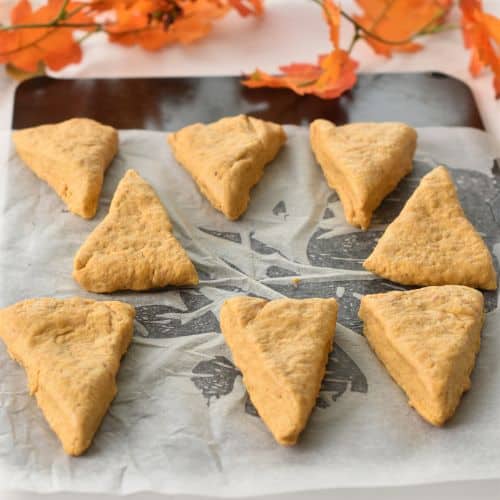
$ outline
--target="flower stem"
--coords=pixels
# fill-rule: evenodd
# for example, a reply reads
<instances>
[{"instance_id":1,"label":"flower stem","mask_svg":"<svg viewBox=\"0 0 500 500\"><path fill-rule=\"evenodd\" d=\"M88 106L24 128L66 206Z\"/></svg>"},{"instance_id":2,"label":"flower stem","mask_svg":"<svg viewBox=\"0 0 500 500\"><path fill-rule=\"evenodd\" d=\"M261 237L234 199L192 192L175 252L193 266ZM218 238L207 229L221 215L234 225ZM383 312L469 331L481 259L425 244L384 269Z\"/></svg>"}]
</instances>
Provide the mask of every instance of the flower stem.
<instances>
[{"instance_id":1,"label":"flower stem","mask_svg":"<svg viewBox=\"0 0 500 500\"><path fill-rule=\"evenodd\" d=\"M366 36L375 40L381 43L389 45L403 45L408 43L412 41L416 35L416 34L401 40L389 40L382 37L376 34L365 28L360 24L357 21L344 11L342 9L341 15L352 24L357 31L362 33Z\"/></svg>"},{"instance_id":2,"label":"flower stem","mask_svg":"<svg viewBox=\"0 0 500 500\"><path fill-rule=\"evenodd\" d=\"M77 43L80 44L82 43L87 39L94 34L98 32L102 29L100 25L98 25L95 30L87 32L81 37L77 40Z\"/></svg>"},{"instance_id":3,"label":"flower stem","mask_svg":"<svg viewBox=\"0 0 500 500\"><path fill-rule=\"evenodd\" d=\"M53 22L54 25L58 23L60 21L64 19L67 15L66 9L68 5L70 0L64 0L60 10Z\"/></svg>"}]
</instances>

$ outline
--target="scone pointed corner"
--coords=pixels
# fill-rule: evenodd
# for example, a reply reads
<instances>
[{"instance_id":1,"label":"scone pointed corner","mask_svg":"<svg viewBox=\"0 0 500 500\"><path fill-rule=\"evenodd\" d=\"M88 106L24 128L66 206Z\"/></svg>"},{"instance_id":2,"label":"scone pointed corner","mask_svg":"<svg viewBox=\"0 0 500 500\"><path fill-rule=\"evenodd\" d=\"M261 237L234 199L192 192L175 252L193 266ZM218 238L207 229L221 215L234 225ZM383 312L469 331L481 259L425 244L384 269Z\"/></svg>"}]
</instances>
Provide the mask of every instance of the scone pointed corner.
<instances>
[{"instance_id":1,"label":"scone pointed corner","mask_svg":"<svg viewBox=\"0 0 500 500\"><path fill-rule=\"evenodd\" d=\"M177 161L190 173L201 192L213 206L231 220L236 220L246 211L249 203L251 190L262 178L265 166L273 160L286 140L286 133L280 125L248 116L240 115L232 117L228 117L209 124L196 123L168 135L168 142Z\"/></svg>"},{"instance_id":2,"label":"scone pointed corner","mask_svg":"<svg viewBox=\"0 0 500 500\"><path fill-rule=\"evenodd\" d=\"M235 364L242 372L243 380L250 397L260 416L278 443L285 446L294 445L307 422L315 403L325 371L328 355L332 348L337 314L337 302L333 299L282 299L269 301L253 297L236 297L226 301L222 306L220 318L222 333L232 353Z\"/></svg>"},{"instance_id":3,"label":"scone pointed corner","mask_svg":"<svg viewBox=\"0 0 500 500\"><path fill-rule=\"evenodd\" d=\"M463 393L470 388L470 378L480 346L480 336L484 318L484 296L475 289L458 285L432 286L410 291L399 291L363 296L358 316L364 321L364 335L375 353L394 380L406 393L410 405L426 420L433 425L441 426L454 415Z\"/></svg>"},{"instance_id":4,"label":"scone pointed corner","mask_svg":"<svg viewBox=\"0 0 500 500\"><path fill-rule=\"evenodd\" d=\"M449 173L444 167L439 166L423 177L419 185L398 216L387 228L372 253L363 264L365 269L390 280L407 285L437 285L454 284L494 291L497 287L497 277L492 257L485 243L465 216Z\"/></svg>"},{"instance_id":5,"label":"scone pointed corner","mask_svg":"<svg viewBox=\"0 0 500 500\"><path fill-rule=\"evenodd\" d=\"M18 154L25 164L41 179L48 183L64 202L72 213L87 219L93 218L97 210L105 172L118 151L118 135L116 129L85 118L75 118L60 123L45 125L14 131L12 137Z\"/></svg>"},{"instance_id":6,"label":"scone pointed corner","mask_svg":"<svg viewBox=\"0 0 500 500\"><path fill-rule=\"evenodd\" d=\"M403 123L392 122L372 123L356 123L338 126L326 120L319 119L312 122L310 128L310 140L312 149L330 187L336 190L342 203L346 219L351 224L365 230L370 226L373 213L388 194L393 191L402 178L411 172L413 156L416 148L417 134L413 128Z\"/></svg>"},{"instance_id":7,"label":"scone pointed corner","mask_svg":"<svg viewBox=\"0 0 500 500\"><path fill-rule=\"evenodd\" d=\"M135 311L131 305L115 301L95 301L74 297L67 299L41 298L26 300L0 310L0 337L4 342L11 357L22 365L26 372L30 393L35 396L38 404L50 426L61 442L67 454L77 456L85 452L90 445L117 391L115 379L120 366L120 361L132 339Z\"/></svg>"},{"instance_id":8,"label":"scone pointed corner","mask_svg":"<svg viewBox=\"0 0 500 500\"><path fill-rule=\"evenodd\" d=\"M151 186L134 170L128 170L120 182L114 194L108 214L87 239L77 253L74 260L73 278L88 291L99 293L106 293L118 290L145 290L170 286L196 285L199 281L197 272L188 255L174 235L172 225L165 208Z\"/></svg>"}]
</instances>

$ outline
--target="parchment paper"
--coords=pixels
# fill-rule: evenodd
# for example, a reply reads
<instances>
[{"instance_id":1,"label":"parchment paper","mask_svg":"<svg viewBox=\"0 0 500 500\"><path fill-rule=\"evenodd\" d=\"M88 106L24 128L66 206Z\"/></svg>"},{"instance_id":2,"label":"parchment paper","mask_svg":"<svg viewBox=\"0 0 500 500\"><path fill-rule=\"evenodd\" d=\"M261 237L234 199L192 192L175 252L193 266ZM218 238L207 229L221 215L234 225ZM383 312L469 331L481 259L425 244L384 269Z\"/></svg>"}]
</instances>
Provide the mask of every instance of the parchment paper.
<instances>
[{"instance_id":1,"label":"parchment paper","mask_svg":"<svg viewBox=\"0 0 500 500\"><path fill-rule=\"evenodd\" d=\"M253 192L250 208L239 222L230 222L213 209L199 193L190 177L172 158L163 133L130 130L120 133L120 153L108 171L97 218L88 222L67 212L61 200L11 153L9 162L1 171L4 199L1 211L0 272L0 307L31 297L80 295L106 301L110 296L87 294L71 278L73 255L87 236L106 214L114 189L127 168L134 168L155 187L173 221L176 234L193 259L202 279L199 287L140 293L116 293L110 297L132 303L138 308L134 340L122 363L118 379L119 391L89 451L79 459L66 456L26 388L25 374L0 345L0 489L125 493L143 490L171 493L241 496L313 489L408 484L500 477L500 321L497 292L486 293L488 314L471 391L464 397L456 415L443 430L429 426L408 406L404 394L388 376L364 340L357 312L361 295L403 288L363 271L361 265L389 221L395 217L424 174L439 163L450 167L467 215L495 253L497 270L500 257L500 172L492 160L496 156L486 134L476 130L455 128L421 128L414 171L380 207L368 232L361 232L346 224L337 195L329 189L311 154L306 130L288 126L289 141ZM264 297L337 297L340 306L335 345L316 407L298 445L289 449L278 446L255 413L220 332L218 317L221 301L236 294L253 294Z\"/></svg>"}]
</instances>

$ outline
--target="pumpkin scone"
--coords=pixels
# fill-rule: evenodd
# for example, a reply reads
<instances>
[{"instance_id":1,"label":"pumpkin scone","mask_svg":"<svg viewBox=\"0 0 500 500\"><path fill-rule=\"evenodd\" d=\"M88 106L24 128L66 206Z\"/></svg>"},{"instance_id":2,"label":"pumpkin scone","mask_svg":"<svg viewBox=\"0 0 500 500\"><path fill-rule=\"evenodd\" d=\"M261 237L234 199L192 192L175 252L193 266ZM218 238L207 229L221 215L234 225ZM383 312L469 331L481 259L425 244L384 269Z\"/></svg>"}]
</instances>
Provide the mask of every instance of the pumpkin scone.
<instances>
[{"instance_id":1,"label":"pumpkin scone","mask_svg":"<svg viewBox=\"0 0 500 500\"><path fill-rule=\"evenodd\" d=\"M480 345L480 335L484 319L483 296L479 291L468 287L456 285L433 286L411 291L399 291L363 296L359 314L364 323L364 334L376 354L397 384L403 389L409 399L409 403L422 417L433 425L440 426L454 414L463 393L469 389L471 384L470 377Z\"/></svg>"},{"instance_id":2,"label":"pumpkin scone","mask_svg":"<svg viewBox=\"0 0 500 500\"><path fill-rule=\"evenodd\" d=\"M215 208L223 213L228 219L236 220L246 211L250 198L250 189L259 182L263 174L265 165L272 161L286 140L286 135L281 125L242 115L228 117L207 125L198 123L186 127L168 136L168 141L177 160L192 176L202 193Z\"/></svg>"},{"instance_id":3,"label":"pumpkin scone","mask_svg":"<svg viewBox=\"0 0 500 500\"><path fill-rule=\"evenodd\" d=\"M132 338L135 312L131 305L115 301L101 302L74 297L67 299L42 298L26 300L0 310L0 337L5 343L11 357L25 368L30 393L35 396L38 404L50 426L59 438L66 453L76 456L82 454L89 446L117 391L115 379L120 365L120 359L127 350Z\"/></svg>"},{"instance_id":4,"label":"pumpkin scone","mask_svg":"<svg viewBox=\"0 0 500 500\"><path fill-rule=\"evenodd\" d=\"M116 129L85 118L75 118L56 124L44 125L13 132L13 140L18 154L26 165L40 178L49 184L64 202L72 213L88 219L94 217L97 210L105 172L117 152L118 146L118 135Z\"/></svg>"},{"instance_id":5,"label":"pumpkin scone","mask_svg":"<svg viewBox=\"0 0 500 500\"><path fill-rule=\"evenodd\" d=\"M220 317L222 333L231 350L236 366L242 371L243 380L253 404L278 443L286 446L295 444L308 419L316 401L325 372L328 355L331 350L336 327L337 305L335 299L281 299L269 301L263 299L243 296L230 299L223 304Z\"/></svg>"},{"instance_id":6,"label":"pumpkin scone","mask_svg":"<svg viewBox=\"0 0 500 500\"><path fill-rule=\"evenodd\" d=\"M372 253L363 264L365 269L392 281L408 285L437 285L452 284L463 285L490 290L496 289L496 273L490 252L481 237L467 219L459 202L454 184L447 170L442 166L436 168L423 177L419 185L402 210L400 214L387 228Z\"/></svg>"},{"instance_id":7,"label":"pumpkin scone","mask_svg":"<svg viewBox=\"0 0 500 500\"><path fill-rule=\"evenodd\" d=\"M383 200L412 169L412 161L416 146L417 135L414 129L403 123L355 123L342 126L338 126L326 120L318 119L310 125L310 140L313 151L330 187L338 193L348 222L363 229L368 229L374 211Z\"/></svg>"},{"instance_id":8,"label":"pumpkin scone","mask_svg":"<svg viewBox=\"0 0 500 500\"><path fill-rule=\"evenodd\" d=\"M166 210L152 187L133 170L128 170L120 182L114 194L108 214L90 235L75 256L73 276L80 285L91 292L104 293L119 290L144 290L172 285L190 285L198 283L198 276L195 268L187 254L173 234L173 229Z\"/></svg>"}]
</instances>

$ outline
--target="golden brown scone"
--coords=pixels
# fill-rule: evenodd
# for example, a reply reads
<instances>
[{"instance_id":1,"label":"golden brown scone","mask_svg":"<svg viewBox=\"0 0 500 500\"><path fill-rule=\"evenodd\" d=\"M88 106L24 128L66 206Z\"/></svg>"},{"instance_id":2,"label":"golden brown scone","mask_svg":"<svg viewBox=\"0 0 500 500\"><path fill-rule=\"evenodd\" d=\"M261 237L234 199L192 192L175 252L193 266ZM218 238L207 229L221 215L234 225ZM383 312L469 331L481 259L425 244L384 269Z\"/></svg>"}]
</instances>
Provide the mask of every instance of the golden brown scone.
<instances>
[{"instance_id":1,"label":"golden brown scone","mask_svg":"<svg viewBox=\"0 0 500 500\"><path fill-rule=\"evenodd\" d=\"M228 117L207 125L198 123L186 127L168 136L168 141L177 160L191 175L197 183L200 190L213 206L231 219L237 219L246 211L249 201L251 188L257 184L262 177L265 165L272 161L286 140L285 132L280 125L243 115Z\"/></svg>"},{"instance_id":2,"label":"golden brown scone","mask_svg":"<svg viewBox=\"0 0 500 500\"><path fill-rule=\"evenodd\" d=\"M412 161L416 146L417 135L414 129L404 123L355 123L337 127L329 121L318 119L310 125L310 140L313 151L326 177L329 187L336 190L342 203L347 221L351 224L366 230L369 226L373 212L383 200L412 169Z\"/></svg>"},{"instance_id":3,"label":"golden brown scone","mask_svg":"<svg viewBox=\"0 0 500 500\"><path fill-rule=\"evenodd\" d=\"M235 297L224 302L220 316L222 333L231 350L236 366L242 371L243 380L253 404L278 443L286 446L295 444L308 419L316 401L325 372L328 355L331 350L336 327L337 305L335 299L282 299L269 301L251 297Z\"/></svg>"},{"instance_id":4,"label":"golden brown scone","mask_svg":"<svg viewBox=\"0 0 500 500\"><path fill-rule=\"evenodd\" d=\"M100 293L112 292L118 290L144 290L172 285L192 285L198 283L198 276L195 268L185 251L172 233L173 229L167 213L152 187L133 170L128 170L117 187L108 214L90 235L75 256L73 276L80 285L89 291Z\"/></svg>"},{"instance_id":5,"label":"golden brown scone","mask_svg":"<svg viewBox=\"0 0 500 500\"><path fill-rule=\"evenodd\" d=\"M437 285L452 284L463 285L490 290L496 289L496 274L490 252L481 237L466 218L458 199L453 182L447 170L442 166L436 168L423 177L420 184L406 204L398 217L389 225L370 256L363 264L365 269L390 280L407 285Z\"/></svg>"},{"instance_id":6,"label":"golden brown scone","mask_svg":"<svg viewBox=\"0 0 500 500\"><path fill-rule=\"evenodd\" d=\"M71 212L87 219L94 217L97 209L105 172L117 152L118 146L118 132L112 127L103 125L93 120L84 118L75 118L53 125L44 125L13 132L13 139L18 154L27 166L40 178L48 183L64 201Z\"/></svg>"},{"instance_id":7,"label":"golden brown scone","mask_svg":"<svg viewBox=\"0 0 500 500\"><path fill-rule=\"evenodd\" d=\"M476 290L464 286L449 285L402 292L399 291L363 296L358 316L364 321L364 334L376 354L395 381L407 394L410 406L414 407L421 416L433 425L440 426L454 414L463 393L470 388L470 377L480 345L480 334L484 319L482 294Z\"/></svg>"},{"instance_id":8,"label":"golden brown scone","mask_svg":"<svg viewBox=\"0 0 500 500\"><path fill-rule=\"evenodd\" d=\"M115 301L99 302L75 297L67 299L42 298L26 300L0 310L0 337L5 343L11 357L22 365L26 371L30 393L35 396L38 404L49 424L60 440L66 453L79 456L88 448L117 391L115 378L119 369L121 356L126 352L132 338L135 309L130 305Z\"/></svg>"}]
</instances>

